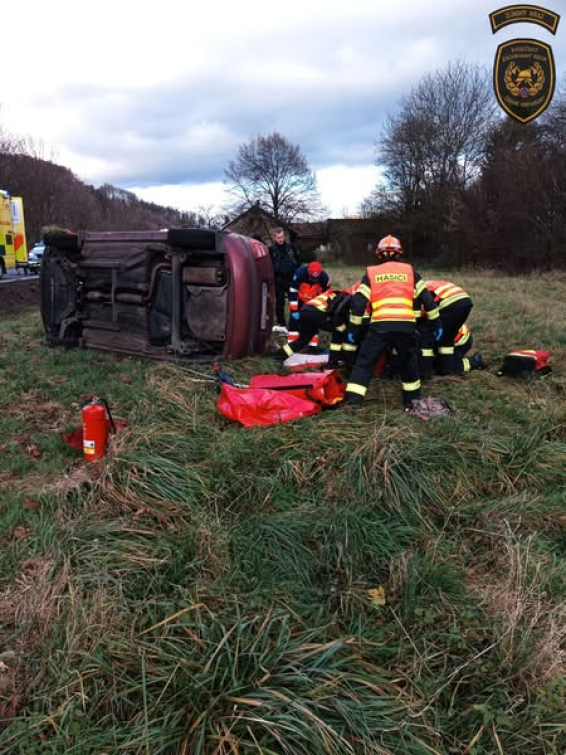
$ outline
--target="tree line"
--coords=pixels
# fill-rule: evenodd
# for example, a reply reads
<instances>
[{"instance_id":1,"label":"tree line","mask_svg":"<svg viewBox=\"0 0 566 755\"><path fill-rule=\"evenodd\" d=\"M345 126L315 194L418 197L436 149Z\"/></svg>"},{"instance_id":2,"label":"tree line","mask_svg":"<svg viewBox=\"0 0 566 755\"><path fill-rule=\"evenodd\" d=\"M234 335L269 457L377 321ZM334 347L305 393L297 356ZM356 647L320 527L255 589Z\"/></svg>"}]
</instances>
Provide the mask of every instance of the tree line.
<instances>
[{"instance_id":1,"label":"tree line","mask_svg":"<svg viewBox=\"0 0 566 755\"><path fill-rule=\"evenodd\" d=\"M560 91L544 115L525 125L503 115L492 93L491 71L460 61L422 77L389 117L375 143L376 163L381 179L375 190L361 203L360 216L400 237L414 262L450 266L481 266L520 272L566 267L566 94ZM220 216L210 208L184 212L141 200L130 192L108 184L96 187L83 183L69 170L41 157L32 143L0 133L0 187L25 198L26 225L31 242L37 240L46 224L79 230L150 229L177 226L219 227L235 215L259 203L279 221L289 222L325 217L314 174L300 148L278 132L253 137L241 145L223 173L229 202ZM347 261L364 265L367 261L367 244L349 245L356 254Z\"/></svg>"},{"instance_id":2,"label":"tree line","mask_svg":"<svg viewBox=\"0 0 566 755\"><path fill-rule=\"evenodd\" d=\"M0 189L8 190L12 196L23 196L27 239L30 246L39 240L44 228L54 226L75 231L88 230L132 230L155 229L170 227L206 225L206 219L195 212L184 212L139 199L135 194L110 184L95 187L81 181L68 169L42 157L41 150L32 141L0 133Z\"/></svg>"},{"instance_id":3,"label":"tree line","mask_svg":"<svg viewBox=\"0 0 566 755\"><path fill-rule=\"evenodd\" d=\"M418 261L453 266L465 265L491 267L513 272L540 271L566 266L566 95L559 92L547 111L538 120L523 124L505 116L495 103L491 87L491 72L458 61L441 71L424 76L402 101L399 111L389 117L375 146L376 163L382 174L381 184L362 204L362 216L385 219Z\"/></svg>"}]
</instances>

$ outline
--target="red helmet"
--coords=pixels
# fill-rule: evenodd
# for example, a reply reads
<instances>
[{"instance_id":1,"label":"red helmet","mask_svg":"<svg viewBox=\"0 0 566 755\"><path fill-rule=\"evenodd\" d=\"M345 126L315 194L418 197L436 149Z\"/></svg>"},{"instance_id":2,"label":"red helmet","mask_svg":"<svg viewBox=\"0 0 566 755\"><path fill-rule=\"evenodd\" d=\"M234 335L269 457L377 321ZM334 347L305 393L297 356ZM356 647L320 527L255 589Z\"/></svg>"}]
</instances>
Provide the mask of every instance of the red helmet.
<instances>
[{"instance_id":1,"label":"red helmet","mask_svg":"<svg viewBox=\"0 0 566 755\"><path fill-rule=\"evenodd\" d=\"M320 278L322 274L323 270L321 262L314 261L308 264L307 270L309 278Z\"/></svg>"},{"instance_id":2,"label":"red helmet","mask_svg":"<svg viewBox=\"0 0 566 755\"><path fill-rule=\"evenodd\" d=\"M388 235L380 240L375 251L376 255L381 258L388 258L402 255L403 253L402 247L399 239L391 235Z\"/></svg>"}]
</instances>

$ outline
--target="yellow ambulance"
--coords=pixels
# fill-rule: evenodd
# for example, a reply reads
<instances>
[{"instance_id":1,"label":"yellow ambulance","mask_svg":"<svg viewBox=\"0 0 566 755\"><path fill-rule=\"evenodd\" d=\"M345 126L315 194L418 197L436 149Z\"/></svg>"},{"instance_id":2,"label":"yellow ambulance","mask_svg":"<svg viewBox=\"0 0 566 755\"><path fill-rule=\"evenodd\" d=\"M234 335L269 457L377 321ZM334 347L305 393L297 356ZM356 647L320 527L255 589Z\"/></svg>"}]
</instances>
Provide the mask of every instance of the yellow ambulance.
<instances>
[{"instance_id":1,"label":"yellow ambulance","mask_svg":"<svg viewBox=\"0 0 566 755\"><path fill-rule=\"evenodd\" d=\"M28 272L29 265L25 231L23 204L21 197L12 197L8 191L0 190L0 278L9 270L15 268L21 268Z\"/></svg>"}]
</instances>

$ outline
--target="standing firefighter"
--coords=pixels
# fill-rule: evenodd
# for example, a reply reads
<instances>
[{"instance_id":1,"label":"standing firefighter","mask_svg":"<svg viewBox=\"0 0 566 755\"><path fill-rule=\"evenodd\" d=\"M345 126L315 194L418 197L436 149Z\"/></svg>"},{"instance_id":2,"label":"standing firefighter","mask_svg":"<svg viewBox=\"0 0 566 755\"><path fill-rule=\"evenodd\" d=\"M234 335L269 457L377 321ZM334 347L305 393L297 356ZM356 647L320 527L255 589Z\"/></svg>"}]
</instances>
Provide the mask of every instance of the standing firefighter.
<instances>
[{"instance_id":1,"label":"standing firefighter","mask_svg":"<svg viewBox=\"0 0 566 755\"><path fill-rule=\"evenodd\" d=\"M443 335L435 345L433 327L427 327L427 322L430 318L427 313L423 313L425 317L424 327L421 331L422 360L421 371L422 376L428 376L432 374L434 368L439 374L444 375L460 372L460 364L454 358L454 346L457 335L469 316L473 303L468 293L460 287L448 281L442 280L424 281L427 288L433 296L442 318Z\"/></svg>"},{"instance_id":2,"label":"standing firefighter","mask_svg":"<svg viewBox=\"0 0 566 755\"><path fill-rule=\"evenodd\" d=\"M307 265L300 266L294 273L288 293L289 307L289 331L288 338L289 342L299 339L299 322L303 306L310 301L326 291L330 288L330 280L328 274L324 271L320 262L314 260ZM310 345L314 346L318 345L318 338L316 335Z\"/></svg>"},{"instance_id":3,"label":"standing firefighter","mask_svg":"<svg viewBox=\"0 0 566 755\"><path fill-rule=\"evenodd\" d=\"M371 307L371 319L367 333L362 343L346 389L344 404L361 405L377 363L389 346L397 351L402 384L404 406L410 407L412 400L420 397L420 383L418 367L419 354L414 307L414 299L424 306L433 328L437 341L442 335L442 326L437 307L419 274L414 271L411 265L397 261L402 255L401 242L390 234L380 241L376 250L378 264L367 268L359 289L351 303L350 325L347 335L347 342L352 343L356 342L363 315L369 300Z\"/></svg>"}]
</instances>

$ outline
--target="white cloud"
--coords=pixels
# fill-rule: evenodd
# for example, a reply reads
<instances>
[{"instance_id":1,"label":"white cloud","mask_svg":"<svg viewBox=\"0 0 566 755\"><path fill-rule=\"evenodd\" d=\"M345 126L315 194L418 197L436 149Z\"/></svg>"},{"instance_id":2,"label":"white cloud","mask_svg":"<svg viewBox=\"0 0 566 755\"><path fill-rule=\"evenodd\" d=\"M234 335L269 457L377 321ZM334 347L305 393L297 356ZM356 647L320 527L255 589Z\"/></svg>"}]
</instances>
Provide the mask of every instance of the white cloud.
<instances>
[{"instance_id":1,"label":"white cloud","mask_svg":"<svg viewBox=\"0 0 566 755\"><path fill-rule=\"evenodd\" d=\"M367 166L351 167L339 165L317 171L317 179L323 202L330 210L330 217L344 217L350 215L354 215L358 213L360 203L368 196L375 187L378 180L378 169L374 166Z\"/></svg>"},{"instance_id":2,"label":"white cloud","mask_svg":"<svg viewBox=\"0 0 566 755\"><path fill-rule=\"evenodd\" d=\"M131 187L131 191L144 200L184 211L197 211L201 207L213 207L213 213L220 212L225 199L224 192L224 184L220 182L211 182L195 185L168 185L141 187Z\"/></svg>"},{"instance_id":3,"label":"white cloud","mask_svg":"<svg viewBox=\"0 0 566 755\"><path fill-rule=\"evenodd\" d=\"M320 192L323 204L328 208L330 217L340 217L357 214L360 203L374 189L378 179L377 167L365 166L352 167L337 165L316 172ZM212 207L215 213L220 213L226 201L225 188L223 182L210 182L196 185L173 185L138 187L134 186L129 189L143 199L185 211L197 211L199 207Z\"/></svg>"},{"instance_id":4,"label":"white cloud","mask_svg":"<svg viewBox=\"0 0 566 755\"><path fill-rule=\"evenodd\" d=\"M490 70L498 42L521 35L550 38L546 31L521 24L492 35L487 15L495 9L492 0L435 0L398 0L393 4L377 0L288 0L278 13L267 11L264 0L209 0L205 3L182 3L177 0L162 0L153 6L134 0L98 0L94 6L70 0L27 0L9 10L25 29L25 45L21 34L3 35L3 60L16 62L2 78L0 123L23 136L30 134L80 177L95 183L109 182L131 190L160 191L164 197L174 190L183 201L221 186L223 171L239 144L257 134L278 130L301 147L318 174L323 196L335 215L345 206L351 213L371 188L363 177L375 172L373 145L386 113L395 111L402 96L425 75L456 58L486 65L486 98L492 97ZM566 36L560 31L551 40L560 74L566 62ZM365 189L356 194L356 182Z\"/></svg>"}]
</instances>

